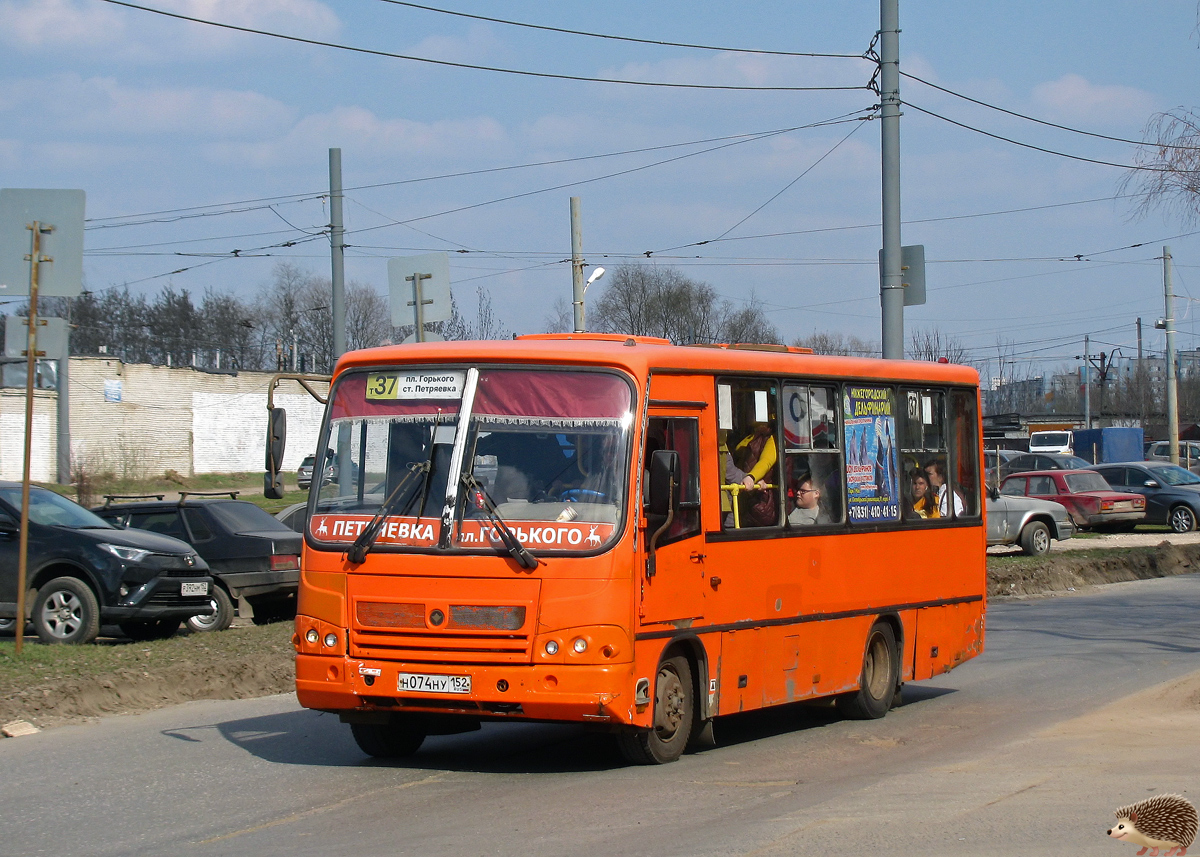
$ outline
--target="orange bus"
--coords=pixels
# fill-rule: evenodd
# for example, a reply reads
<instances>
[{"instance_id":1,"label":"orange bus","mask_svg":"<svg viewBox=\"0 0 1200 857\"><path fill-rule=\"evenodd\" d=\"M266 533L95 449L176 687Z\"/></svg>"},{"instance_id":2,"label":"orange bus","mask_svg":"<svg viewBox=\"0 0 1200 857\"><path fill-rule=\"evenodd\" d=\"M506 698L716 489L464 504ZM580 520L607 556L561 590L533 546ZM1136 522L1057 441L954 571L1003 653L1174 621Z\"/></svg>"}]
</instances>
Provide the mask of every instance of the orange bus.
<instances>
[{"instance_id":1,"label":"orange bus","mask_svg":"<svg viewBox=\"0 0 1200 857\"><path fill-rule=\"evenodd\" d=\"M347 353L336 366L315 458L335 461L312 479L295 632L297 694L301 705L338 714L367 754L389 758L414 753L426 737L478 729L481 721L526 720L592 723L615 732L625 757L636 763L670 763L688 747L711 743L714 717L779 704L830 697L847 717L879 718L898 700L902 682L940 675L983 651L985 600L985 535L982 512L978 375L962 366L821 356L799 349L769 346L674 346L660 339L592 334L519 336L515 341L412 344ZM283 441L282 414L272 410L267 483L277 487Z\"/></svg>"}]
</instances>

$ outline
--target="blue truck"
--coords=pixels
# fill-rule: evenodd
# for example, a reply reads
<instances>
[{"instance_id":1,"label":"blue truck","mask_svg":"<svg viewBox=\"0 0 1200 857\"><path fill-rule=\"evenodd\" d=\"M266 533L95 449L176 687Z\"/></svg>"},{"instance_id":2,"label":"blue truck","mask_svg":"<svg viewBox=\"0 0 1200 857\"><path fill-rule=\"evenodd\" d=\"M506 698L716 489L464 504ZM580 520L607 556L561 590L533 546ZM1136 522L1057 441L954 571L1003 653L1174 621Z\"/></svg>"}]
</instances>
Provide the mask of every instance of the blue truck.
<instances>
[{"instance_id":1,"label":"blue truck","mask_svg":"<svg viewBox=\"0 0 1200 857\"><path fill-rule=\"evenodd\" d=\"M1108 427L1099 429L1077 430L1073 431L1073 447L1075 455L1093 464L1111 463L1144 460L1144 433L1142 427Z\"/></svg>"}]
</instances>

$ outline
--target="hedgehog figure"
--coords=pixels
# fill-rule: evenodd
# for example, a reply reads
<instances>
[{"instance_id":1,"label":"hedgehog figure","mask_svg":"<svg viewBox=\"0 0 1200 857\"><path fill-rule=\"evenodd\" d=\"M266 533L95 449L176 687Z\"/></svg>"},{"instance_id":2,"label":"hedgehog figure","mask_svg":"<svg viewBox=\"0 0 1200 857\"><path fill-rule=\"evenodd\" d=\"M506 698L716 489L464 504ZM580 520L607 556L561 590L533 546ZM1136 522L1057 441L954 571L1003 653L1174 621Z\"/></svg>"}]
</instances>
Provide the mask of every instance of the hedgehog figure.
<instances>
[{"instance_id":1,"label":"hedgehog figure","mask_svg":"<svg viewBox=\"0 0 1200 857\"><path fill-rule=\"evenodd\" d=\"M1145 855L1149 849L1150 857L1158 857L1160 849L1165 848L1164 857L1183 857L1194 840L1197 832L1198 822L1197 810L1189 801L1177 794L1163 794L1116 810L1117 824L1107 831L1108 836L1143 846L1137 855Z\"/></svg>"}]
</instances>

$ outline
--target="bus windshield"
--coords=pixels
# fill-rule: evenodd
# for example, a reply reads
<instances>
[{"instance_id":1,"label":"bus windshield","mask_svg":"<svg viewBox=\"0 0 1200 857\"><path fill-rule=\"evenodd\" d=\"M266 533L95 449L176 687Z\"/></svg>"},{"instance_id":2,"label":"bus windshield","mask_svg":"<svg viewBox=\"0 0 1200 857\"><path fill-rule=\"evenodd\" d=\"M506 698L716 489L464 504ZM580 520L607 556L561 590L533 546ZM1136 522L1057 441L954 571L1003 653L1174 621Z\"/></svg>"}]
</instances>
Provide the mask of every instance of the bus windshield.
<instances>
[{"instance_id":1,"label":"bus windshield","mask_svg":"<svg viewBox=\"0 0 1200 857\"><path fill-rule=\"evenodd\" d=\"M497 515L528 550L582 552L600 549L616 537L625 514L633 399L631 384L613 373L540 369L407 367L395 370L345 373L331 394L329 429L322 443L331 466L313 477L318 496L311 526L315 539L341 544L355 539L378 512L384 519L370 549L434 548L497 552L505 550L494 519Z\"/></svg>"}]
</instances>

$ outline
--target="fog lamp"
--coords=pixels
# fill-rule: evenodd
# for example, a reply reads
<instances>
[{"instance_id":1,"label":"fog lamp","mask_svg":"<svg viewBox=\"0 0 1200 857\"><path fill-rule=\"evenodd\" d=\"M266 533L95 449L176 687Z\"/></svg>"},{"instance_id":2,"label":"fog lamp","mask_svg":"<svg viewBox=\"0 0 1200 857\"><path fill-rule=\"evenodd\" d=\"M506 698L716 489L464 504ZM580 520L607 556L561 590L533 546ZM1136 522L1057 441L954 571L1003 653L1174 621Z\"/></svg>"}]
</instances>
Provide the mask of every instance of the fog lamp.
<instances>
[{"instance_id":1,"label":"fog lamp","mask_svg":"<svg viewBox=\"0 0 1200 857\"><path fill-rule=\"evenodd\" d=\"M315 628L310 628L306 633L305 638L307 642L314 645L318 643L319 639L319 634Z\"/></svg>"},{"instance_id":2,"label":"fog lamp","mask_svg":"<svg viewBox=\"0 0 1200 857\"><path fill-rule=\"evenodd\" d=\"M574 652L582 654L587 650L588 643L584 638L580 637L574 640L573 645Z\"/></svg>"},{"instance_id":3,"label":"fog lamp","mask_svg":"<svg viewBox=\"0 0 1200 857\"><path fill-rule=\"evenodd\" d=\"M548 640L545 645L545 652L549 655L556 655L559 649L559 644L554 640Z\"/></svg>"}]
</instances>

